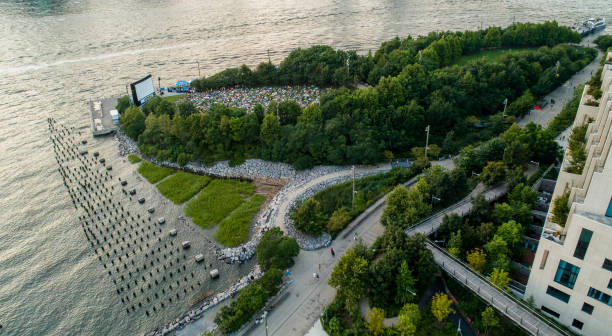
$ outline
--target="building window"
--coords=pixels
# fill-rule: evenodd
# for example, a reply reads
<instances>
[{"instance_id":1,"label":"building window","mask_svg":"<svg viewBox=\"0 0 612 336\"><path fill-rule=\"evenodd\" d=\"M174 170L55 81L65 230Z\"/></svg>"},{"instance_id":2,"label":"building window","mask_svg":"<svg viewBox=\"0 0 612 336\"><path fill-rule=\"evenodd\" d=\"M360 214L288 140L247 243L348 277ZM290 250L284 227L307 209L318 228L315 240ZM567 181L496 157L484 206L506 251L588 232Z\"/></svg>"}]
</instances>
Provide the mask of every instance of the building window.
<instances>
[{"instance_id":1,"label":"building window","mask_svg":"<svg viewBox=\"0 0 612 336\"><path fill-rule=\"evenodd\" d=\"M606 212L605 215L605 216L610 217L612 217L612 198L611 200L608 207Z\"/></svg>"},{"instance_id":2,"label":"building window","mask_svg":"<svg viewBox=\"0 0 612 336\"><path fill-rule=\"evenodd\" d=\"M569 302L570 297L571 296L553 287L549 286L548 287L546 293L566 303Z\"/></svg>"},{"instance_id":3,"label":"building window","mask_svg":"<svg viewBox=\"0 0 612 336\"><path fill-rule=\"evenodd\" d=\"M573 289L578 275L580 271L580 268L563 260L560 260L557 272L555 276L554 281L567 287Z\"/></svg>"},{"instance_id":4,"label":"building window","mask_svg":"<svg viewBox=\"0 0 612 336\"><path fill-rule=\"evenodd\" d=\"M582 307L582 311L587 313L588 314L592 314L594 307L591 305L585 302Z\"/></svg>"},{"instance_id":5,"label":"building window","mask_svg":"<svg viewBox=\"0 0 612 336\"><path fill-rule=\"evenodd\" d=\"M608 286L608 289L612 289L612 277L609 281L607 288Z\"/></svg>"},{"instance_id":6,"label":"building window","mask_svg":"<svg viewBox=\"0 0 612 336\"><path fill-rule=\"evenodd\" d=\"M572 326L580 330L583 328L583 322L582 322L578 320L574 319L572 323Z\"/></svg>"},{"instance_id":7,"label":"building window","mask_svg":"<svg viewBox=\"0 0 612 336\"><path fill-rule=\"evenodd\" d=\"M609 295L593 288L591 287L588 292L588 296L606 304L610 306L612 306L612 297Z\"/></svg>"},{"instance_id":8,"label":"building window","mask_svg":"<svg viewBox=\"0 0 612 336\"><path fill-rule=\"evenodd\" d=\"M540 269L544 269L546 264L547 258L549 254L549 250L545 250L543 254L540 266Z\"/></svg>"},{"instance_id":9,"label":"building window","mask_svg":"<svg viewBox=\"0 0 612 336\"><path fill-rule=\"evenodd\" d=\"M610 260L606 258L603 263L602 268L603 268L609 271L612 271L612 260Z\"/></svg>"},{"instance_id":10,"label":"building window","mask_svg":"<svg viewBox=\"0 0 612 336\"><path fill-rule=\"evenodd\" d=\"M541 308L541 310L554 317L559 318L560 314L551 309L547 307L542 305Z\"/></svg>"},{"instance_id":11,"label":"building window","mask_svg":"<svg viewBox=\"0 0 612 336\"><path fill-rule=\"evenodd\" d=\"M580 235L574 254L574 257L578 258L582 260L583 260L589 245L593 232L587 229L583 228Z\"/></svg>"}]
</instances>

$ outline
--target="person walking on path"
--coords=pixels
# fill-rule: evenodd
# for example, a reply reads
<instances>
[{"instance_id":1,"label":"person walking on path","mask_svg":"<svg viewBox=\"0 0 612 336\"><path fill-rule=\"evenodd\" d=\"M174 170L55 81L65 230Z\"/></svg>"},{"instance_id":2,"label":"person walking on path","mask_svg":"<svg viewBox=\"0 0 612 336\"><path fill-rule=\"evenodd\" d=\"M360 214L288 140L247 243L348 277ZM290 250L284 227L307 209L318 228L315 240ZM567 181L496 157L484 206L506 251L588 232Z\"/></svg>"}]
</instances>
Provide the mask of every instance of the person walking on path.
<instances>
[{"instance_id":1,"label":"person walking on path","mask_svg":"<svg viewBox=\"0 0 612 336\"><path fill-rule=\"evenodd\" d=\"M332 256L335 256L335 253L333 248L331 248L331 252Z\"/></svg>"},{"instance_id":2,"label":"person walking on path","mask_svg":"<svg viewBox=\"0 0 612 336\"><path fill-rule=\"evenodd\" d=\"M357 234L358 233L354 232L354 241L357 241Z\"/></svg>"}]
</instances>

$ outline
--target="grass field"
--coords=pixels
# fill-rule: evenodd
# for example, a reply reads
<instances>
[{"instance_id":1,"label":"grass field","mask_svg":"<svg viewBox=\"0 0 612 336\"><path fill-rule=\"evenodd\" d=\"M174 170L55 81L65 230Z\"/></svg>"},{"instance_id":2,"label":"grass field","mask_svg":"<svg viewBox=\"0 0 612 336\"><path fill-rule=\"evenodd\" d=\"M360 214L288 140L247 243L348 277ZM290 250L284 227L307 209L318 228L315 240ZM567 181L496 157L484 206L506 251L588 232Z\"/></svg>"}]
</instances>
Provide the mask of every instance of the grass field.
<instances>
[{"instance_id":1,"label":"grass field","mask_svg":"<svg viewBox=\"0 0 612 336\"><path fill-rule=\"evenodd\" d=\"M128 161L133 164L140 162L142 160L138 155L134 154L129 154L128 157Z\"/></svg>"},{"instance_id":2,"label":"grass field","mask_svg":"<svg viewBox=\"0 0 612 336\"><path fill-rule=\"evenodd\" d=\"M138 169L139 173L147 179L150 183L154 184L158 182L164 178L176 172L173 169L159 166L147 161L143 161L140 165Z\"/></svg>"},{"instance_id":3,"label":"grass field","mask_svg":"<svg viewBox=\"0 0 612 336\"><path fill-rule=\"evenodd\" d=\"M204 228L212 228L229 214L233 210L240 206L244 201L243 195L253 195L255 187L252 183L233 180L224 180L220 179L211 181L202 191L198 196L187 203L185 209L185 214L190 217L197 224Z\"/></svg>"},{"instance_id":4,"label":"grass field","mask_svg":"<svg viewBox=\"0 0 612 336\"><path fill-rule=\"evenodd\" d=\"M526 52L530 49L526 48L520 48L518 49L505 49L485 50L472 54L462 56L455 61L454 64L462 66L466 65L480 59L484 59L490 62L496 61L496 60L505 55L520 53Z\"/></svg>"},{"instance_id":5,"label":"grass field","mask_svg":"<svg viewBox=\"0 0 612 336\"><path fill-rule=\"evenodd\" d=\"M158 190L167 198L176 204L180 204L190 199L207 185L211 180L211 178L207 176L203 176L185 172L178 172L164 180L157 185Z\"/></svg>"},{"instance_id":6,"label":"grass field","mask_svg":"<svg viewBox=\"0 0 612 336\"><path fill-rule=\"evenodd\" d=\"M185 95L186 94L182 94L178 95L166 96L161 99L166 100L172 103L174 103L178 100L184 97Z\"/></svg>"},{"instance_id":7,"label":"grass field","mask_svg":"<svg viewBox=\"0 0 612 336\"><path fill-rule=\"evenodd\" d=\"M214 238L219 242L227 246L236 246L248 240L250 224L253 217L256 214L266 198L264 196L256 194L233 211L224 219L220 223Z\"/></svg>"}]
</instances>

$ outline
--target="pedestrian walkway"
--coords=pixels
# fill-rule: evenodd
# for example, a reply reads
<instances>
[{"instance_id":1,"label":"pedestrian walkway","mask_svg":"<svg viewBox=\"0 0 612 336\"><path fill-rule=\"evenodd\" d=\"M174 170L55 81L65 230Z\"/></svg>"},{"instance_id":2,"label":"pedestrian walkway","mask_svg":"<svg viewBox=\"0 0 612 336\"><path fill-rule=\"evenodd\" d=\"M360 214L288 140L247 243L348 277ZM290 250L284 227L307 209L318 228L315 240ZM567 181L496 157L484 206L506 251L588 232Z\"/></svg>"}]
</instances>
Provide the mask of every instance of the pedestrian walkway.
<instances>
[{"instance_id":1,"label":"pedestrian walkway","mask_svg":"<svg viewBox=\"0 0 612 336\"><path fill-rule=\"evenodd\" d=\"M484 185L479 184L470 194L458 202L422 220L418 223L410 227L405 230L406 234L410 236L419 233L426 235L429 235L438 229L442 223L444 216L455 213L462 216L468 213L472 208L472 198L485 190ZM483 195L488 202L496 200L505 194L507 189L507 185L503 184L485 191Z\"/></svg>"},{"instance_id":2,"label":"pedestrian walkway","mask_svg":"<svg viewBox=\"0 0 612 336\"><path fill-rule=\"evenodd\" d=\"M503 314L532 335L565 336L569 334L554 326L550 323L545 321L545 317L524 305L519 303L518 299L513 299L510 295L502 292L487 282L481 275L477 274L468 266L458 261L450 256L444 251L438 247L428 242L428 248L432 251L435 262L451 276L464 285L477 295L487 302L498 311Z\"/></svg>"}]
</instances>

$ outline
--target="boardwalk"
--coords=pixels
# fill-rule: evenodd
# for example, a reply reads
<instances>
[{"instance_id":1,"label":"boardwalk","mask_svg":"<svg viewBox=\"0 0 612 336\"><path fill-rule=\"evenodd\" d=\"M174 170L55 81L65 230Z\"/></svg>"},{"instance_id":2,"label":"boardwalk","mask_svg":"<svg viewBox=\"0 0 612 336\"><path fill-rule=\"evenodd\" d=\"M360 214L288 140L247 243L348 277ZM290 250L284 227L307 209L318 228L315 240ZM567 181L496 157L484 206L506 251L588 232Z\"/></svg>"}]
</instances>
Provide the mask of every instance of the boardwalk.
<instances>
[{"instance_id":1,"label":"boardwalk","mask_svg":"<svg viewBox=\"0 0 612 336\"><path fill-rule=\"evenodd\" d=\"M544 335L557 336L568 335L555 328L543 320L540 314L530 309L514 300L507 294L502 293L499 289L495 288L479 275L474 272L467 266L461 263L447 254L439 248L429 242L428 247L432 252L435 262L451 276L464 285L496 309L532 335Z\"/></svg>"}]
</instances>

